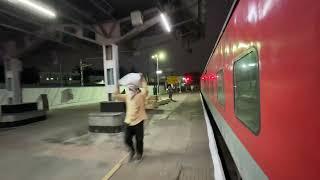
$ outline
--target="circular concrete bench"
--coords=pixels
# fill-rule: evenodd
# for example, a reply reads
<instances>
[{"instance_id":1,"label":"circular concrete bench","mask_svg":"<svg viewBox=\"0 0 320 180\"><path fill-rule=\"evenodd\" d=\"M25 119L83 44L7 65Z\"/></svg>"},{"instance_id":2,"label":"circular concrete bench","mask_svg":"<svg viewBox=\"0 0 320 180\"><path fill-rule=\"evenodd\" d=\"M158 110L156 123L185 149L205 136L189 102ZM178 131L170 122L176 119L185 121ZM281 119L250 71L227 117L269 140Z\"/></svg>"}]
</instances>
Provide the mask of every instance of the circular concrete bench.
<instances>
[{"instance_id":1,"label":"circular concrete bench","mask_svg":"<svg viewBox=\"0 0 320 180\"><path fill-rule=\"evenodd\" d=\"M88 117L89 129L90 132L99 133L114 133L121 132L123 128L123 124L124 118L125 113L121 112L97 112L95 113L89 113Z\"/></svg>"}]
</instances>

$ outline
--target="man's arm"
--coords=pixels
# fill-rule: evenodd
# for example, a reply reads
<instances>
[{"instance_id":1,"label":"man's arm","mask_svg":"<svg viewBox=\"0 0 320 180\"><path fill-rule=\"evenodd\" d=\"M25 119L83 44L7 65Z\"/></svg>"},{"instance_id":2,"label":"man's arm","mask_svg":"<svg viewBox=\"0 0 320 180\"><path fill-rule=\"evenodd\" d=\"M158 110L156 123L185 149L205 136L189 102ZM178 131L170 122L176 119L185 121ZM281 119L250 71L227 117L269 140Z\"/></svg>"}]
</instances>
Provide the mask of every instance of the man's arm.
<instances>
[{"instance_id":1,"label":"man's arm","mask_svg":"<svg viewBox=\"0 0 320 180\"><path fill-rule=\"evenodd\" d=\"M147 96L148 94L148 88L147 83L145 79L146 78L142 78L142 86L141 91L142 95Z\"/></svg>"},{"instance_id":2,"label":"man's arm","mask_svg":"<svg viewBox=\"0 0 320 180\"><path fill-rule=\"evenodd\" d=\"M126 99L126 94L120 94L119 85L118 87L117 85L116 90L113 94L113 97L118 100L121 101L125 101Z\"/></svg>"}]
</instances>

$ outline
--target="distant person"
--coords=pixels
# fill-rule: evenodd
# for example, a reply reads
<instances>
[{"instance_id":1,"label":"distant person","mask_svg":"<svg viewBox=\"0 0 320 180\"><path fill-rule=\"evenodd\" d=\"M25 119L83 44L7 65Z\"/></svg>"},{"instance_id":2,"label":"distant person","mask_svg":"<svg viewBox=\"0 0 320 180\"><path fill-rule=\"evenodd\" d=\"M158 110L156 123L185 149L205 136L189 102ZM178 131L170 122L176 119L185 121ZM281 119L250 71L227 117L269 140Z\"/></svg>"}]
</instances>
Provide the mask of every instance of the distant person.
<instances>
[{"instance_id":1,"label":"distant person","mask_svg":"<svg viewBox=\"0 0 320 180\"><path fill-rule=\"evenodd\" d=\"M167 90L169 97L170 100L173 101L172 97L173 95L173 89L171 85L168 85Z\"/></svg>"},{"instance_id":2,"label":"distant person","mask_svg":"<svg viewBox=\"0 0 320 180\"><path fill-rule=\"evenodd\" d=\"M156 85L154 85L153 90L153 95L157 95L157 89Z\"/></svg>"},{"instance_id":3,"label":"distant person","mask_svg":"<svg viewBox=\"0 0 320 180\"><path fill-rule=\"evenodd\" d=\"M144 78L141 76L141 81L142 87L140 91L139 87L135 84L127 84L128 90L128 94L119 94L119 86L114 94L114 98L118 100L125 101L126 103L126 115L124 123L125 123L125 143L128 147L130 151L129 162L131 162L136 154L136 160L141 161L143 156L144 122L148 118L145 109L145 100L148 94L147 88L147 84ZM134 147L133 140L133 136L135 136L136 142L136 148Z\"/></svg>"}]
</instances>

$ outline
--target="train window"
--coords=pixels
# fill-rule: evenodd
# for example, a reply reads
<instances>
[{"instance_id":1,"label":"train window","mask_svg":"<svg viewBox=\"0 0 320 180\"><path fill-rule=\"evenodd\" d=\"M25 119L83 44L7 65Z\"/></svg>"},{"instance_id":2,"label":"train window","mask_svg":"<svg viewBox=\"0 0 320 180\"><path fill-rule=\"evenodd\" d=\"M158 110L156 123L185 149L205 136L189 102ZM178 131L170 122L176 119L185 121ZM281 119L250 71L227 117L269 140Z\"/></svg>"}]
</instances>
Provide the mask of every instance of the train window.
<instances>
[{"instance_id":1,"label":"train window","mask_svg":"<svg viewBox=\"0 0 320 180\"><path fill-rule=\"evenodd\" d=\"M258 55L256 49L251 49L237 60L234 64L234 103L235 113L238 119L249 129L256 135L259 133L260 127L260 105L259 82L259 74Z\"/></svg>"},{"instance_id":2,"label":"train window","mask_svg":"<svg viewBox=\"0 0 320 180\"><path fill-rule=\"evenodd\" d=\"M224 86L224 75L223 70L219 70L221 71L218 71L217 76L217 98L219 103L224 106L225 105L225 101Z\"/></svg>"}]
</instances>

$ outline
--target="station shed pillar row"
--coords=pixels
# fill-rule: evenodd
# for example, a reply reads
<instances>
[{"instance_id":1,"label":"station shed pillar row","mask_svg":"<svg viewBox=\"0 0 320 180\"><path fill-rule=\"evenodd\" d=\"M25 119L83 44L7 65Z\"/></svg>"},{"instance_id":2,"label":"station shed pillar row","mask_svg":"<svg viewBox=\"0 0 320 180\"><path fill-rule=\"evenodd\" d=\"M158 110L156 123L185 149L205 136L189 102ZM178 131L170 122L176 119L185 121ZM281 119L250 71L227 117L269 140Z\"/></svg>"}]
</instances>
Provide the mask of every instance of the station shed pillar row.
<instances>
[{"instance_id":1,"label":"station shed pillar row","mask_svg":"<svg viewBox=\"0 0 320 180\"><path fill-rule=\"evenodd\" d=\"M22 93L20 81L20 74L22 70L22 64L20 60L15 58L10 57L6 57L4 60L5 78L5 85L8 95L7 103L10 104L18 104L22 103Z\"/></svg>"}]
</instances>

